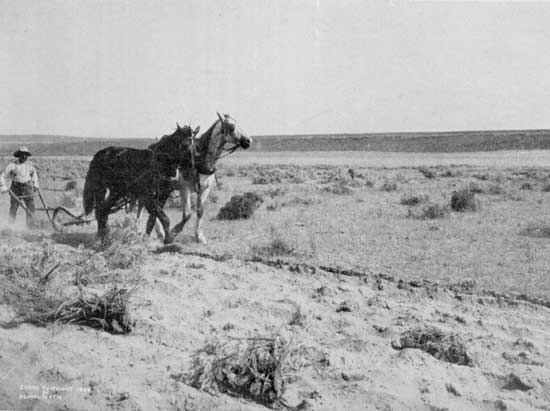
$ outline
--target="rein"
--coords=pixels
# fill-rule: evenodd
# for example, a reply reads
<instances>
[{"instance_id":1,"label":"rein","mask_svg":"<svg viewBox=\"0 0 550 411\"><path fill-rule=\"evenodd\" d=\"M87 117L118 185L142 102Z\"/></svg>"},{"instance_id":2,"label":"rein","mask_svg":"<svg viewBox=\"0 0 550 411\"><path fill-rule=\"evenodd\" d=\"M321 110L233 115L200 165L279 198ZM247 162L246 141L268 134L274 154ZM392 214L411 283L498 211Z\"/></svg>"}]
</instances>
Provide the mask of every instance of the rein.
<instances>
[{"instance_id":1,"label":"rein","mask_svg":"<svg viewBox=\"0 0 550 411\"><path fill-rule=\"evenodd\" d=\"M239 144L235 144L234 146L228 149L224 149L224 153L223 151L222 153L216 161L217 161L224 158L233 153L240 148Z\"/></svg>"}]
</instances>

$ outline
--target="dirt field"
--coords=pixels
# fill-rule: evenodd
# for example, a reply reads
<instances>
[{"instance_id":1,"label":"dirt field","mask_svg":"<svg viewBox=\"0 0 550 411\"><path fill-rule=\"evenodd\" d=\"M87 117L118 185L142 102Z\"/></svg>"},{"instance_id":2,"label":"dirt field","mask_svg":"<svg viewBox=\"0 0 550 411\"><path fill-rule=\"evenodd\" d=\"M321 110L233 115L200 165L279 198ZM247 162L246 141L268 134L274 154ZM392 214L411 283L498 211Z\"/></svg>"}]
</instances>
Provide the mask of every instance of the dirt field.
<instances>
[{"instance_id":1,"label":"dirt field","mask_svg":"<svg viewBox=\"0 0 550 411\"><path fill-rule=\"evenodd\" d=\"M194 352L214 340L224 342L281 335L294 344L283 376L286 383L285 404L313 410L470 410L550 410L550 304L546 301L550 286L548 279L550 228L550 179L544 151L448 155L351 153L237 155L224 161L219 172L221 187L212 191L203 228L209 245L196 245L192 240L193 218L177 240L176 252L153 253L161 244L154 237L143 243L129 236L107 249L96 250L94 225L72 228L66 234L53 234L44 222L40 230L28 231L20 224L0 230L0 268L5 286L0 305L0 385L0 409L246 410L265 408L252 400L193 388L186 377L193 364ZM84 280L86 289L100 293L113 286L137 282L141 284L129 299L132 333L118 336L84 326L56 324L45 328L26 323L10 327L27 308L17 306L54 263L61 263L42 287L40 293L66 301L78 295L75 279ZM398 349L400 336L413 328L435 326L445 333L457 333L472 357L472 366L450 363L415 348ZM61 189L71 180L78 181L75 192L45 191L49 204L70 203L78 211L85 159L74 159L70 166L55 159L37 159L35 163L57 179L42 177L42 188ZM233 195L255 191L265 201L249 220L216 220L218 211ZM453 191L467 187L475 192L476 210L460 212L449 209ZM0 212L7 213L7 196L1 196ZM170 208L171 222L177 222L179 210ZM125 215L114 216L115 227Z\"/></svg>"}]
</instances>

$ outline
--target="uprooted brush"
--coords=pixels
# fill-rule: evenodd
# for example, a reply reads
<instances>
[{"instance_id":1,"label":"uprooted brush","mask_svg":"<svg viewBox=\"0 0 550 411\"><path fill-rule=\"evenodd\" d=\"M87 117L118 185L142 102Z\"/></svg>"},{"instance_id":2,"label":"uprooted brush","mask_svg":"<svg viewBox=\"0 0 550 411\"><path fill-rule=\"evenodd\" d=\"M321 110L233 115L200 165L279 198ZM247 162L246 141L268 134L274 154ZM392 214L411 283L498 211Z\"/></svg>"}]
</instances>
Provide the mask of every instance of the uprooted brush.
<instances>
[{"instance_id":1,"label":"uprooted brush","mask_svg":"<svg viewBox=\"0 0 550 411\"><path fill-rule=\"evenodd\" d=\"M194 353L192 365L190 372L181 377L184 382L196 388L211 392L217 391L246 398L268 405L281 401L285 388L284 374L288 366L287 362L292 346L290 341L279 336L272 338L259 338L233 339L226 341L215 341L208 344Z\"/></svg>"},{"instance_id":2,"label":"uprooted brush","mask_svg":"<svg viewBox=\"0 0 550 411\"><path fill-rule=\"evenodd\" d=\"M457 334L446 332L436 327L431 326L427 327L418 327L405 331L400 337L398 341L392 342L392 347L399 350L407 348L413 348L420 349L440 360L460 365L473 366L474 364L472 357L462 340Z\"/></svg>"},{"instance_id":3,"label":"uprooted brush","mask_svg":"<svg viewBox=\"0 0 550 411\"><path fill-rule=\"evenodd\" d=\"M57 310L55 316L55 321L65 323L71 323L84 325L116 334L127 333L131 331L131 325L126 307L130 293L126 288L115 288L109 290L101 296L89 293L80 288L80 294L77 298L62 303Z\"/></svg>"},{"instance_id":4,"label":"uprooted brush","mask_svg":"<svg viewBox=\"0 0 550 411\"><path fill-rule=\"evenodd\" d=\"M18 318L8 322L1 322L0 326L4 328L12 328L24 323L44 327L54 323L69 323L89 326L96 329L100 329L113 334L123 334L131 331L131 326L126 307L130 291L124 288L119 289L114 288L100 296L82 291L78 297L64 302L57 298L46 296L43 290L27 290L23 300L15 308Z\"/></svg>"}]
</instances>

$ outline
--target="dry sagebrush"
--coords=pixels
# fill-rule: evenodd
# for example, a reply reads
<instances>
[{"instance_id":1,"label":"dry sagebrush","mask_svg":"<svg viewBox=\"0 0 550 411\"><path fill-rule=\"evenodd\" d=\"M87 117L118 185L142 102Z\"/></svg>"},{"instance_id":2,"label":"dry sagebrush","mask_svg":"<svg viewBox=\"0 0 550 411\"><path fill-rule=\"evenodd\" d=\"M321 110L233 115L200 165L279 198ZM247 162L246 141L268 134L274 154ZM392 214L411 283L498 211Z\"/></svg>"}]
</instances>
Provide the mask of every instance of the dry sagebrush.
<instances>
[{"instance_id":1,"label":"dry sagebrush","mask_svg":"<svg viewBox=\"0 0 550 411\"><path fill-rule=\"evenodd\" d=\"M452 193L450 205L453 210L458 212L469 211L475 211L480 207L475 197L475 192L467 188L463 188Z\"/></svg>"},{"instance_id":2,"label":"dry sagebrush","mask_svg":"<svg viewBox=\"0 0 550 411\"><path fill-rule=\"evenodd\" d=\"M171 376L194 387L214 394L219 392L252 400L268 406L277 405L288 406L282 399L287 384L295 380L298 372L302 367L319 365L321 356L316 350L303 344L297 344L296 339L289 336L284 333L280 332L271 337L237 338L221 339L215 338L193 354L191 366L187 373Z\"/></svg>"},{"instance_id":3,"label":"dry sagebrush","mask_svg":"<svg viewBox=\"0 0 550 411\"><path fill-rule=\"evenodd\" d=\"M241 195L234 195L219 211L216 219L224 220L245 219L250 218L255 211L263 202L263 198L255 192L248 192Z\"/></svg>"},{"instance_id":4,"label":"dry sagebrush","mask_svg":"<svg viewBox=\"0 0 550 411\"><path fill-rule=\"evenodd\" d=\"M128 269L141 263L147 253L147 237L143 234L138 221L135 217L126 215L121 219L116 219L112 224L109 232L103 243L104 256L108 263L109 267L113 268Z\"/></svg>"},{"instance_id":5,"label":"dry sagebrush","mask_svg":"<svg viewBox=\"0 0 550 411\"><path fill-rule=\"evenodd\" d=\"M426 327L418 327L407 330L403 333L397 341L392 342L393 349L401 350L407 348L411 348L420 349L440 360L460 365L473 366L474 364L473 359L467 348L461 338L457 334L444 331L436 327L430 326Z\"/></svg>"}]
</instances>

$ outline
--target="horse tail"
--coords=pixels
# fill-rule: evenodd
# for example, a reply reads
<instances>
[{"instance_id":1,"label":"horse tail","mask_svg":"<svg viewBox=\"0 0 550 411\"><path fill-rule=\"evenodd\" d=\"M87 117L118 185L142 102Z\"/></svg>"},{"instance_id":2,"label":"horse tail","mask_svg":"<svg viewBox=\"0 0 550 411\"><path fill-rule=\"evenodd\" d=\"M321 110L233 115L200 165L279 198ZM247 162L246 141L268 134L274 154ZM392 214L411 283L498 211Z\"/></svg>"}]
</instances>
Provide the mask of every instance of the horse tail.
<instances>
[{"instance_id":1,"label":"horse tail","mask_svg":"<svg viewBox=\"0 0 550 411\"><path fill-rule=\"evenodd\" d=\"M85 216L86 215L90 214L97 206L98 201L105 195L106 187L102 180L102 174L103 168L102 166L104 154L105 154L103 149L95 154L90 164L85 181L83 193L83 203Z\"/></svg>"}]
</instances>

